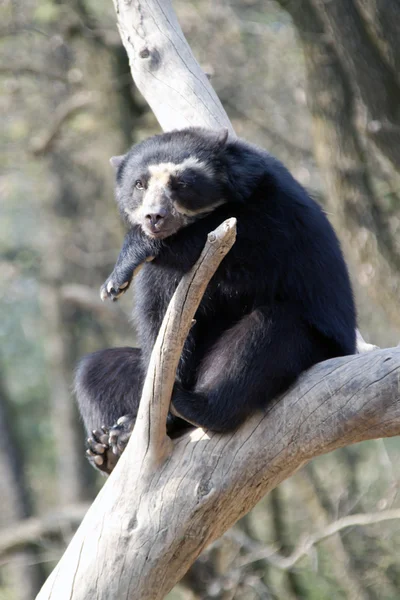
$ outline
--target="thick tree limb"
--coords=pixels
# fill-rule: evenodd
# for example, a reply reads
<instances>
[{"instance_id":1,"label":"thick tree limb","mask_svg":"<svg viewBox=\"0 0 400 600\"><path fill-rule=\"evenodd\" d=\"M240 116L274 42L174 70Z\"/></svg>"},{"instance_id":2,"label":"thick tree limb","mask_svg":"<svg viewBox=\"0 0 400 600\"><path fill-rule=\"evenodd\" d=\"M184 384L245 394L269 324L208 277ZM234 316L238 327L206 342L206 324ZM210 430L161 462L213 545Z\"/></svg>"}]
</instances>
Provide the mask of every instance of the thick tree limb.
<instances>
[{"instance_id":1,"label":"thick tree limb","mask_svg":"<svg viewBox=\"0 0 400 600\"><path fill-rule=\"evenodd\" d=\"M152 354L144 386L135 428L135 436L145 442L146 453L142 460L150 460L149 466L159 467L165 458L172 450L172 442L166 434L166 424L177 367L184 343L191 327L193 318L209 282L223 258L231 248L236 238L236 219L232 218L224 222L213 232L209 233L206 245L199 259L192 269L181 281L171 301L159 332Z\"/></svg>"},{"instance_id":2,"label":"thick tree limb","mask_svg":"<svg viewBox=\"0 0 400 600\"><path fill-rule=\"evenodd\" d=\"M165 130L178 129L199 124L211 128L227 127L234 136L233 128L221 104L206 75L196 61L189 46L186 41L169 0L152 0L148 2L144 0L113 0L118 18L118 25L122 40L128 54L133 78L137 86L149 104L161 126Z\"/></svg>"},{"instance_id":3,"label":"thick tree limb","mask_svg":"<svg viewBox=\"0 0 400 600\"><path fill-rule=\"evenodd\" d=\"M95 596L102 599L120 597L157 600L162 598L182 576L202 550L252 508L259 499L315 456L358 441L400 434L400 408L399 395L400 349L388 349L345 358L334 359L317 365L302 376L294 388L270 406L265 415L256 415L234 434L224 436L198 429L174 443L173 454L157 470L152 455L149 465L141 447L144 440L136 431L121 460L100 493L59 565L37 598L78 600ZM147 423L140 427L146 432Z\"/></svg>"}]
</instances>

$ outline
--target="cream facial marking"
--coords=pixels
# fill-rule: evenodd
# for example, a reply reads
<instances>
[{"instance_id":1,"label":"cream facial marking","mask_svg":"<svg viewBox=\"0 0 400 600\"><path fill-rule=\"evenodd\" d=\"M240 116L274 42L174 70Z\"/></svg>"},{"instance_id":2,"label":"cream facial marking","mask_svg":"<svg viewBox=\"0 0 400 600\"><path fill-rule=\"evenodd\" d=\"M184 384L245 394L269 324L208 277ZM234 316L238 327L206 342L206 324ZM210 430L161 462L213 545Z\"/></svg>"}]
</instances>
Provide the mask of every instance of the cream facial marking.
<instances>
[{"instance_id":1,"label":"cream facial marking","mask_svg":"<svg viewBox=\"0 0 400 600\"><path fill-rule=\"evenodd\" d=\"M214 175L212 167L194 157L189 157L177 164L170 162L164 163L160 163L156 165L149 165L148 169L150 174L150 178L148 183L147 192L144 199L143 206L146 206L146 197L148 193L150 197L161 192L170 199L170 192L168 185L170 181L170 177L178 175L188 168L195 169L204 173L210 176ZM193 210L191 210L184 207L175 201L174 203L177 212L185 216L190 217L207 213L223 203L223 200L205 208Z\"/></svg>"},{"instance_id":2,"label":"cream facial marking","mask_svg":"<svg viewBox=\"0 0 400 600\"><path fill-rule=\"evenodd\" d=\"M195 209L189 209L183 206L174 200L172 196L172 191L169 184L171 180L171 176L178 176L187 169L193 169L203 173L209 176L213 176L213 167L200 161L194 157L189 157L180 163L167 162L150 165L148 167L149 178L143 194L141 204L137 208L125 209L127 215L130 222L134 224L142 222L146 219L146 215L159 212L160 207L167 209L170 214L175 215L174 219L179 219L179 227L176 220L177 228L187 225L194 216L205 216L217 207L225 202L222 200L203 208ZM146 231L147 234L151 236L150 232Z\"/></svg>"},{"instance_id":3,"label":"cream facial marking","mask_svg":"<svg viewBox=\"0 0 400 600\"><path fill-rule=\"evenodd\" d=\"M172 163L161 163L157 165L150 165L148 169L149 169L150 176L144 198L143 204L145 205L147 199L161 194L170 198L170 191L168 185L172 174L175 173L176 166Z\"/></svg>"},{"instance_id":4,"label":"cream facial marking","mask_svg":"<svg viewBox=\"0 0 400 600\"><path fill-rule=\"evenodd\" d=\"M148 169L151 176L149 183L150 186L152 177L165 185L167 185L169 181L169 177L172 175L176 176L187 168L197 169L210 176L213 175L213 171L212 167L194 157L189 157L180 163L176 164L171 162L165 163L160 163L156 165L149 165Z\"/></svg>"},{"instance_id":5,"label":"cream facial marking","mask_svg":"<svg viewBox=\"0 0 400 600\"><path fill-rule=\"evenodd\" d=\"M153 165L149 166L149 171L151 176L148 183L148 188L152 187L156 183L163 185L168 185L172 172L175 167L172 163L162 163L158 165Z\"/></svg>"}]
</instances>

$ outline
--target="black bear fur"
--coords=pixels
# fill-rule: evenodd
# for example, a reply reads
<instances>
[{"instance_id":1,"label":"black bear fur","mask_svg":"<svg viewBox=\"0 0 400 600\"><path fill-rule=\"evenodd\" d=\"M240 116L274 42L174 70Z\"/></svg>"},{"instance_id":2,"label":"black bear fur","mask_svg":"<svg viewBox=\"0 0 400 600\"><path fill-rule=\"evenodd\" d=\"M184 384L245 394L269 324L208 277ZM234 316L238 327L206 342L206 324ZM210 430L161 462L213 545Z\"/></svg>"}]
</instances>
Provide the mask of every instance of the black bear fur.
<instances>
[{"instance_id":1,"label":"black bear fur","mask_svg":"<svg viewBox=\"0 0 400 600\"><path fill-rule=\"evenodd\" d=\"M77 399L88 432L104 423L108 426L125 414L136 416L143 381L152 348L168 304L179 281L199 257L208 233L229 217L237 218L237 240L209 284L184 347L177 372L172 402L178 414L191 423L220 432L233 430L255 411L264 409L273 398L287 389L302 371L323 360L354 353L356 321L354 302L347 269L334 231L322 209L279 161L264 151L239 139L227 139L226 133L195 128L155 136L135 146L124 156L117 159L116 195L121 213L129 228L114 270L102 288L102 297L116 298L127 289L136 269L145 263L134 278L135 296L134 316L141 349L121 348L103 350L84 357L77 370L76 383Z\"/></svg>"}]
</instances>

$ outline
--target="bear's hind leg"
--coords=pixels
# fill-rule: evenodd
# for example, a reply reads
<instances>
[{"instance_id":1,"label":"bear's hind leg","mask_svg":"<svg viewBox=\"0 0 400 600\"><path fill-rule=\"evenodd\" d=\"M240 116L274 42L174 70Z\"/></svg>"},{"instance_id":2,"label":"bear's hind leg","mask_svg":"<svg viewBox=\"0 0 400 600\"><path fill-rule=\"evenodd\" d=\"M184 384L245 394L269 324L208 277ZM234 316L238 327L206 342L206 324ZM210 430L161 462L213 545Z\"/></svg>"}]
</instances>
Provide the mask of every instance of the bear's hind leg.
<instances>
[{"instance_id":1,"label":"bear's hind leg","mask_svg":"<svg viewBox=\"0 0 400 600\"><path fill-rule=\"evenodd\" d=\"M329 341L299 318L295 309L283 303L272 308L262 307L245 316L232 328L225 331L200 365L196 386L193 391L184 390L178 383L175 388L172 401L172 412L193 424L220 432L233 430L255 411L266 407L269 401L287 389L301 372L313 365L334 355Z\"/></svg>"},{"instance_id":2,"label":"bear's hind leg","mask_svg":"<svg viewBox=\"0 0 400 600\"><path fill-rule=\"evenodd\" d=\"M107 473L111 472L127 443L135 422L140 400L143 383L143 375L140 349L126 347L102 350L86 356L79 363L75 378L75 392L78 404L87 433L89 437L87 441L88 448L87 455L94 466Z\"/></svg>"}]
</instances>

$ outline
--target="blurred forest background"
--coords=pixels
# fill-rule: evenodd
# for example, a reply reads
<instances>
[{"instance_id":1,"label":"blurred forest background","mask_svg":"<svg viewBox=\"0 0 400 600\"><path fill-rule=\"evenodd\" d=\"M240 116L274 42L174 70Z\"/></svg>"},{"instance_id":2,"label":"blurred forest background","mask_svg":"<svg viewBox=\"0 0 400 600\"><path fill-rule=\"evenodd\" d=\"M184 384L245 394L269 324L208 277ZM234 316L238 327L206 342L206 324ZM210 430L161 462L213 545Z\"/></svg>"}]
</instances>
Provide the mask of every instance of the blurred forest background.
<instances>
[{"instance_id":1,"label":"blurred forest background","mask_svg":"<svg viewBox=\"0 0 400 600\"><path fill-rule=\"evenodd\" d=\"M104 481L84 461L84 435L70 390L75 363L83 353L112 345L135 345L135 335L130 325L131 293L115 305L102 304L97 290L114 265L123 234L113 199L113 176L108 157L124 152L129 145L160 129L132 82L126 55L118 36L112 0L2 0L0 23L1 64L0 295L0 588L0 600L32 600L47 573L58 560L86 506ZM176 0L173 5L194 53L211 80L239 135L264 147L282 160L323 205L337 230L350 266L358 304L360 327L366 339L381 346L396 345L400 339L399 285L400 281L400 179L397 173L400 161L400 5L398 0L280 0ZM204 553L169 598L178 600L211 599L398 599L400 595L400 522L396 520L364 527L353 526L323 539L298 561L289 557L305 535L324 532L327 525L353 513L372 513L400 507L398 490L400 442L395 439L360 444L317 459L269 495L231 531Z\"/></svg>"}]
</instances>

